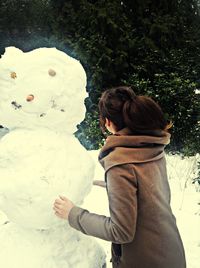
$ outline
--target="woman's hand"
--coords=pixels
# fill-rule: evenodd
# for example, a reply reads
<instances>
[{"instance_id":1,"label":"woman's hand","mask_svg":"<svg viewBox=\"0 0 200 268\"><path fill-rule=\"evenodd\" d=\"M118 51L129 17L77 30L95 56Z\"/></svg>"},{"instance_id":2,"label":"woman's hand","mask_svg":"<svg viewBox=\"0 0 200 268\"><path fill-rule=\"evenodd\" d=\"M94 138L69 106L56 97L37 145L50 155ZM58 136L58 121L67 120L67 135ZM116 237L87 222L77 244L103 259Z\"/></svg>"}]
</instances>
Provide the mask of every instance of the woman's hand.
<instances>
[{"instance_id":1,"label":"woman's hand","mask_svg":"<svg viewBox=\"0 0 200 268\"><path fill-rule=\"evenodd\" d=\"M53 209L55 210L55 215L59 217L60 218L69 220L68 219L68 217L71 210L74 206L74 205L70 200L63 196L59 196L60 198L55 200Z\"/></svg>"}]
</instances>

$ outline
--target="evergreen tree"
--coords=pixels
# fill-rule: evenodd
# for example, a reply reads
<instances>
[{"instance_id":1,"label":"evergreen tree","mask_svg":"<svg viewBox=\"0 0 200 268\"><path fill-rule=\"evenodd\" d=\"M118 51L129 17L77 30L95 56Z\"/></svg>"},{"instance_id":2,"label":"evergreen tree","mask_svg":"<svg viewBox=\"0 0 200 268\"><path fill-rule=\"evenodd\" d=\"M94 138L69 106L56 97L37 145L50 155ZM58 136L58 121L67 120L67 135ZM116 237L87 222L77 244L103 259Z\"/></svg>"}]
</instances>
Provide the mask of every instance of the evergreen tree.
<instances>
[{"instance_id":1,"label":"evergreen tree","mask_svg":"<svg viewBox=\"0 0 200 268\"><path fill-rule=\"evenodd\" d=\"M1 55L4 51L4 48L8 46L15 46L20 48L26 51L42 45L44 46L47 41L45 38L49 37L50 25L50 19L51 21L50 12L49 0L41 0L43 1L35 0L2 0L0 3L0 49Z\"/></svg>"}]
</instances>

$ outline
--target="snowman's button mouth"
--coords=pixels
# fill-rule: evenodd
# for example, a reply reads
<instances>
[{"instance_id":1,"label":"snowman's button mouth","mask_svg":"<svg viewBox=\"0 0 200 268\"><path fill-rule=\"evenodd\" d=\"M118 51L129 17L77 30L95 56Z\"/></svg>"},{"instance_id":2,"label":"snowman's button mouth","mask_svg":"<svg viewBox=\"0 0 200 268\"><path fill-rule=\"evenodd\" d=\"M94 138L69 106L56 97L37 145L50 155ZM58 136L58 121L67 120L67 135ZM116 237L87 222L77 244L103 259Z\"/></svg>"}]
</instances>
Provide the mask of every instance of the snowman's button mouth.
<instances>
[{"instance_id":1,"label":"snowman's button mouth","mask_svg":"<svg viewBox=\"0 0 200 268\"><path fill-rule=\"evenodd\" d=\"M19 109L22 108L22 105L18 104L16 101L12 101L11 103L12 105L15 109Z\"/></svg>"},{"instance_id":2,"label":"snowman's button mouth","mask_svg":"<svg viewBox=\"0 0 200 268\"><path fill-rule=\"evenodd\" d=\"M26 98L26 101L29 102L33 101L35 97L34 96L33 94L29 94Z\"/></svg>"}]
</instances>

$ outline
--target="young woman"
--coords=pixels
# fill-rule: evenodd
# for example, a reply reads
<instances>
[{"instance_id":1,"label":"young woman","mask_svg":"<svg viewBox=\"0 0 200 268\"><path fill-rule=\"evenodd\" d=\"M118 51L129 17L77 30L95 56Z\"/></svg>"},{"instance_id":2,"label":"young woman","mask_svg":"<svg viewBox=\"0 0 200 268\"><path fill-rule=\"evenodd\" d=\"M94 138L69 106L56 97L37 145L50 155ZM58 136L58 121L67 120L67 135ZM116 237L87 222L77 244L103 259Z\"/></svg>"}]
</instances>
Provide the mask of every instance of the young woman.
<instances>
[{"instance_id":1,"label":"young woman","mask_svg":"<svg viewBox=\"0 0 200 268\"><path fill-rule=\"evenodd\" d=\"M54 209L57 216L69 220L69 224L74 228L88 235L97 237L112 242L112 263L113 267L125 268L186 268L184 248L176 225L176 221L170 206L170 191L167 176L164 152L164 147L169 143L170 135L167 130L169 127L165 119L161 108L151 98L144 96L136 96L132 89L127 87L118 87L105 91L102 95L99 103L100 121L102 128L106 128L113 134L107 138L105 144L102 148L99 155L99 160L105 171L106 186L109 200L110 217L94 214L82 208L76 206L69 200L65 197L61 197L55 201Z\"/></svg>"}]
</instances>

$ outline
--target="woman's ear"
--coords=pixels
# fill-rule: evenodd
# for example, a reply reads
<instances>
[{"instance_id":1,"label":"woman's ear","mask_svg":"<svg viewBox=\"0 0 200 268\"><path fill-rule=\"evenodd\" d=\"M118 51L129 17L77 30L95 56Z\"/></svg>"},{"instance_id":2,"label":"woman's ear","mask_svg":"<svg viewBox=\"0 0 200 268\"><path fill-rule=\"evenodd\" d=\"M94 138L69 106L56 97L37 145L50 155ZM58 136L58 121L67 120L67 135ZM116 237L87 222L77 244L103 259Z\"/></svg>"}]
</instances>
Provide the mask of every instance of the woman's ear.
<instances>
[{"instance_id":1,"label":"woman's ear","mask_svg":"<svg viewBox=\"0 0 200 268\"><path fill-rule=\"evenodd\" d=\"M105 126L109 132L112 132L110 133L115 134L117 130L117 129L112 121L106 118L104 119L106 119Z\"/></svg>"},{"instance_id":2,"label":"woman's ear","mask_svg":"<svg viewBox=\"0 0 200 268\"><path fill-rule=\"evenodd\" d=\"M110 120L106 118L105 126L109 126L108 127L110 126L110 122L112 122Z\"/></svg>"}]
</instances>

